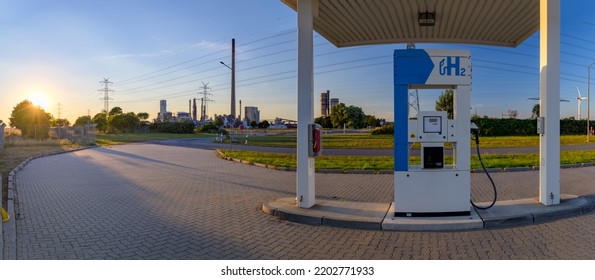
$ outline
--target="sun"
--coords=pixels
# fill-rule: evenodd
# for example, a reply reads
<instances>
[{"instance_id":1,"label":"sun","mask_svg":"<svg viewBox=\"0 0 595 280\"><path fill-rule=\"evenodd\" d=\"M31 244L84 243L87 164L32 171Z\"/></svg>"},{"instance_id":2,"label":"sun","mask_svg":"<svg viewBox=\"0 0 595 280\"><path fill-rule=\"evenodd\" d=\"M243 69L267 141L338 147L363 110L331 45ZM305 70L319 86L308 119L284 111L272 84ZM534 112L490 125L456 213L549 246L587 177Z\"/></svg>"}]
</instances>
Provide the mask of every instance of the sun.
<instances>
[{"instance_id":1,"label":"sun","mask_svg":"<svg viewBox=\"0 0 595 280\"><path fill-rule=\"evenodd\" d=\"M35 93L28 98L35 106L40 106L42 109L47 110L49 105L48 99L46 97L44 93Z\"/></svg>"}]
</instances>

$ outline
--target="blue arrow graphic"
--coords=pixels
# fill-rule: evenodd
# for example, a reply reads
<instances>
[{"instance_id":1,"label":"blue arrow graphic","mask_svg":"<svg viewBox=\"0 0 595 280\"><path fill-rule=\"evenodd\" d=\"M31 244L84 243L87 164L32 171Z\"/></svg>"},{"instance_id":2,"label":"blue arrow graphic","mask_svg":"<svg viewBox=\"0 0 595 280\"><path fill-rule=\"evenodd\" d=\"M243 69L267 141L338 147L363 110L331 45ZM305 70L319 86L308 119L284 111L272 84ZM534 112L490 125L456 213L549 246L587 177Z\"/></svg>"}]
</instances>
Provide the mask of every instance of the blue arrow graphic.
<instances>
[{"instance_id":1,"label":"blue arrow graphic","mask_svg":"<svg viewBox=\"0 0 595 280\"><path fill-rule=\"evenodd\" d=\"M427 52L421 49L414 50L395 50L394 55L394 77L395 85L401 84L402 85L409 85L413 84L422 85L426 83L435 66Z\"/></svg>"}]
</instances>

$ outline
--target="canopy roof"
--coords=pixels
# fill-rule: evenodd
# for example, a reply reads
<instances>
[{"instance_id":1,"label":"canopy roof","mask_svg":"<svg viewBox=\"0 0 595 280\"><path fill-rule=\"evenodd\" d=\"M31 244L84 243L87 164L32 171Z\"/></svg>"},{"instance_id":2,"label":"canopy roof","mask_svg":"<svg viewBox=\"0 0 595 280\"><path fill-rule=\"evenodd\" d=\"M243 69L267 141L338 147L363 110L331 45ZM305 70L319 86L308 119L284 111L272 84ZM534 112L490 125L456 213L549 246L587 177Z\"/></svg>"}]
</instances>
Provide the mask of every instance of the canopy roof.
<instances>
[{"instance_id":1,"label":"canopy roof","mask_svg":"<svg viewBox=\"0 0 595 280\"><path fill-rule=\"evenodd\" d=\"M379 44L406 43L450 43L477 44L516 47L533 34L539 29L540 11L540 0L318 0L314 0L315 11L313 20L314 30L338 47ZM435 12L435 26L420 26L418 22L419 13ZM297 11L297 0L280 0Z\"/></svg>"}]
</instances>

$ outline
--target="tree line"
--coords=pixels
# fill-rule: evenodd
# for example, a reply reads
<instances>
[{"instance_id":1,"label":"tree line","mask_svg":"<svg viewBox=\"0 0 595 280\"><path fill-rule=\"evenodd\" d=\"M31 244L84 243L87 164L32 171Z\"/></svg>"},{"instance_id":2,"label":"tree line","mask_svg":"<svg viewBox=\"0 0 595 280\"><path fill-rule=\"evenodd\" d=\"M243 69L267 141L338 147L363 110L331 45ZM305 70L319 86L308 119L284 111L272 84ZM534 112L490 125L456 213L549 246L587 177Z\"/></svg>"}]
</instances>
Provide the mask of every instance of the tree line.
<instances>
[{"instance_id":1,"label":"tree line","mask_svg":"<svg viewBox=\"0 0 595 280\"><path fill-rule=\"evenodd\" d=\"M52 115L39 106L35 106L31 101L26 99L15 106L9 119L9 125L20 130L22 136L26 138L45 139L49 138L49 127L62 127L69 126L70 122L65 119L54 118ZM108 112L101 112L92 117L88 115L78 117L73 126L82 126L89 123L96 124L96 128L100 131L105 132L133 132L135 128L141 125L141 121L148 119L149 114L144 112L136 114L133 112L124 113L121 107L114 107Z\"/></svg>"},{"instance_id":2,"label":"tree line","mask_svg":"<svg viewBox=\"0 0 595 280\"><path fill-rule=\"evenodd\" d=\"M314 122L320 125L324 128L343 128L344 126L353 129L359 129L368 127L373 128L381 126L386 121L383 119L379 119L372 115L366 115L361 108L353 105L347 106L343 103L339 103L339 104L331 108L331 112L330 116L322 116L315 119Z\"/></svg>"}]
</instances>

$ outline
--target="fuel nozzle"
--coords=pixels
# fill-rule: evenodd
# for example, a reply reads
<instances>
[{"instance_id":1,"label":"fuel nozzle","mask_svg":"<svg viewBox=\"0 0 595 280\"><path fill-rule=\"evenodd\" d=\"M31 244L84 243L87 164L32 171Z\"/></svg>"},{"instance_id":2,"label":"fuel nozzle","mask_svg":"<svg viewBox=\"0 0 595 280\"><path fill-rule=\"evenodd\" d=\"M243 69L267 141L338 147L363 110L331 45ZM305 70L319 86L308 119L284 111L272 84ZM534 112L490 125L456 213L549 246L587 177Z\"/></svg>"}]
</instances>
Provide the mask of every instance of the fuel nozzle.
<instances>
[{"instance_id":1,"label":"fuel nozzle","mask_svg":"<svg viewBox=\"0 0 595 280\"><path fill-rule=\"evenodd\" d=\"M471 139L474 140L475 140L476 145L479 145L479 129L475 123L471 122L470 128L471 130Z\"/></svg>"}]
</instances>

